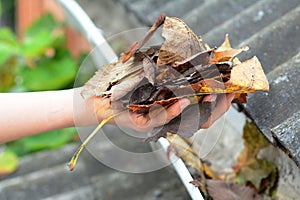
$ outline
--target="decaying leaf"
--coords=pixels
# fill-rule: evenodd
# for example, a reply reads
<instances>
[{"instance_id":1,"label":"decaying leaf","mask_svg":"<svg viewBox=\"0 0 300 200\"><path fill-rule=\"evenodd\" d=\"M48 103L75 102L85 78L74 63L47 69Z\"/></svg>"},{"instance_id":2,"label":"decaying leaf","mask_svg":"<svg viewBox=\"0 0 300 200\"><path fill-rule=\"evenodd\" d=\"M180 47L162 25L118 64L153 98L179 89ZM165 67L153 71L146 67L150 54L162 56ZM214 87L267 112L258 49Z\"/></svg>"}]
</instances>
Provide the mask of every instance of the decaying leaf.
<instances>
[{"instance_id":1,"label":"decaying leaf","mask_svg":"<svg viewBox=\"0 0 300 200\"><path fill-rule=\"evenodd\" d=\"M270 195L276 183L277 177L277 170L275 165L268 161L257 158L259 151L263 148L268 147L269 143L255 126L253 123L247 122L245 126L243 135L245 148L239 156L237 160L238 164L233 167L235 171L236 175L236 182L247 185L252 187L258 192L266 191Z\"/></svg>"},{"instance_id":2,"label":"decaying leaf","mask_svg":"<svg viewBox=\"0 0 300 200\"><path fill-rule=\"evenodd\" d=\"M193 175L198 178L190 182L198 187L207 199L210 197L215 200L230 200L234 199L257 200L263 200L262 196L257 193L253 188L243 185L232 182L225 181L220 179L211 169L206 163L202 161L190 146L187 141L183 138L176 134L167 133L166 139L168 140L170 144L169 151L172 151L185 162L185 164L191 167L196 170L196 174Z\"/></svg>"},{"instance_id":3,"label":"decaying leaf","mask_svg":"<svg viewBox=\"0 0 300 200\"><path fill-rule=\"evenodd\" d=\"M183 159L187 165L194 168L197 172L198 174L202 174L203 173L207 176L214 179L218 179L218 176L211 170L209 166L202 162L200 158L199 157L190 146L186 140L176 134L173 134L168 132L166 138L169 142L170 144L171 150L173 150L177 156Z\"/></svg>"},{"instance_id":4,"label":"decaying leaf","mask_svg":"<svg viewBox=\"0 0 300 200\"><path fill-rule=\"evenodd\" d=\"M166 17L164 23L162 35L165 39L165 41L162 45L159 51L158 59L157 64L160 65L168 65L172 66L176 62L180 62L200 52L205 51L205 49L202 43L202 39L194 34L192 30L181 20L177 18L173 17Z\"/></svg>"},{"instance_id":5,"label":"decaying leaf","mask_svg":"<svg viewBox=\"0 0 300 200\"><path fill-rule=\"evenodd\" d=\"M258 59L255 57L244 62L240 62L236 57L241 52L247 50L248 47L237 49L232 48L227 34L224 43L218 48L206 50L202 43L202 39L194 34L190 28L181 20L177 18L161 15L151 28L145 37L131 46L125 55L121 55L120 59L117 62L103 66L91 80L87 82L82 93L84 95L110 96L112 101L119 100L131 91L136 89L128 100L129 104L127 106L135 112L146 112L150 109L144 109L158 104L168 106L167 102L173 103L174 101L169 99L178 99L184 97L199 95L204 95L214 93L229 93L234 92L242 94L259 90L268 90L268 83ZM155 31L163 23L162 36L166 39L159 48L150 48L143 52L140 48L148 41ZM145 92L140 89L146 87L138 84L143 81L142 77L145 77L151 85L146 91L152 91L146 95L140 94ZM136 96L144 96L140 100ZM157 54L157 58L155 60L155 54Z\"/></svg>"},{"instance_id":6,"label":"decaying leaf","mask_svg":"<svg viewBox=\"0 0 300 200\"><path fill-rule=\"evenodd\" d=\"M208 197L208 193L206 189L206 185L207 185L206 181L206 177L216 179L218 179L218 176L212 171L208 165L203 162L202 161L190 146L185 139L176 134L173 134L168 132L165 138L169 141L170 145L168 149L173 152L185 162L185 164L191 167L195 170L196 170L196 176L199 176L199 179L194 181L199 183L198 185L203 193ZM191 184L196 184L192 182Z\"/></svg>"},{"instance_id":7,"label":"decaying leaf","mask_svg":"<svg viewBox=\"0 0 300 200\"><path fill-rule=\"evenodd\" d=\"M165 14L161 14L156 20L155 22L147 33L143 39L137 42L133 43L133 45L131 45L125 54L124 58L122 59L122 63L123 63L127 62L130 58L131 57L143 46L148 42L153 35L156 30L164 23L166 16Z\"/></svg>"},{"instance_id":8,"label":"decaying leaf","mask_svg":"<svg viewBox=\"0 0 300 200\"><path fill-rule=\"evenodd\" d=\"M85 85L81 93L85 98L92 96L99 96L110 95L112 86L119 84L124 79L128 80L128 77L132 76L131 75L136 73L143 76L143 67L142 63L136 62L135 62L133 58L132 58L125 63L121 63L125 55L121 55L118 61L114 63L110 64L103 65L96 73ZM131 89L134 88L133 86Z\"/></svg>"},{"instance_id":9,"label":"decaying leaf","mask_svg":"<svg viewBox=\"0 0 300 200\"><path fill-rule=\"evenodd\" d=\"M225 40L222 45L213 51L213 59L210 60L211 63L215 63L232 60L239 54L243 51L246 51L250 48L247 46L237 49L232 48L230 43L228 34L226 34L225 39Z\"/></svg>"},{"instance_id":10,"label":"decaying leaf","mask_svg":"<svg viewBox=\"0 0 300 200\"><path fill-rule=\"evenodd\" d=\"M256 56L239 64L231 70L231 77L229 81L225 83L226 87L228 93L233 92L243 93L254 92L260 90L268 91L269 89L269 85L266 77L264 73L261 65L257 57Z\"/></svg>"},{"instance_id":11,"label":"decaying leaf","mask_svg":"<svg viewBox=\"0 0 300 200\"><path fill-rule=\"evenodd\" d=\"M155 79L155 65L154 61L150 58L149 57L145 57L143 60L143 67L145 75L145 78L147 78L149 82L153 85L154 85Z\"/></svg>"}]
</instances>

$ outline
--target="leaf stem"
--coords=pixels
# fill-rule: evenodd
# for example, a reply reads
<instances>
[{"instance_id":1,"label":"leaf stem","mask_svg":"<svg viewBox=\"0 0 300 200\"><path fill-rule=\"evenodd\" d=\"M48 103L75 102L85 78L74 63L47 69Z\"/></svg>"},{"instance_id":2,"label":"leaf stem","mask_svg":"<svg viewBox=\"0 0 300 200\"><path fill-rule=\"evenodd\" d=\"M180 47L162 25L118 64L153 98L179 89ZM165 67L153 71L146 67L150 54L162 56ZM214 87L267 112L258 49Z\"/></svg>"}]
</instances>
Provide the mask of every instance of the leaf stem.
<instances>
[{"instance_id":1,"label":"leaf stem","mask_svg":"<svg viewBox=\"0 0 300 200\"><path fill-rule=\"evenodd\" d=\"M101 121L101 122L88 137L75 152L67 166L68 166L69 170L72 171L74 170L77 160L80 154L85 147L88 143L98 132L105 124L113 118L123 113L129 109L124 109L126 110L121 111L106 118Z\"/></svg>"}]
</instances>

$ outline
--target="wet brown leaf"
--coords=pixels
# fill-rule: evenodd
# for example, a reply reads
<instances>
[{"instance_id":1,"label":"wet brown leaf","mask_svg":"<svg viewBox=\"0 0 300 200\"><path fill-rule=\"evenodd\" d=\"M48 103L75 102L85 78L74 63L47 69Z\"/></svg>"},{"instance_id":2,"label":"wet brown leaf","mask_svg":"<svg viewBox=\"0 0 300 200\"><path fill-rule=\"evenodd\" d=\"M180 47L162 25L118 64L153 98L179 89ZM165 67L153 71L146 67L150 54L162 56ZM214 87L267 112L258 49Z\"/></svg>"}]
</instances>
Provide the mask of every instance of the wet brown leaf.
<instances>
[{"instance_id":1,"label":"wet brown leaf","mask_svg":"<svg viewBox=\"0 0 300 200\"><path fill-rule=\"evenodd\" d=\"M180 62L198 53L206 50L202 43L202 39L194 34L192 30L180 19L173 17L166 17L164 23L162 34L165 40L160 49L159 52L157 64L160 65L168 65L172 66L176 62Z\"/></svg>"},{"instance_id":2,"label":"wet brown leaf","mask_svg":"<svg viewBox=\"0 0 300 200\"><path fill-rule=\"evenodd\" d=\"M178 135L179 134L173 134L168 132L166 136L166 139L170 142L169 151L172 151L185 162L185 164L195 169L197 173L197 174L200 178L201 191L207 196L206 183L206 177L216 179L218 179L218 177L211 169L206 163L202 162L202 161L190 146L186 140Z\"/></svg>"}]
</instances>

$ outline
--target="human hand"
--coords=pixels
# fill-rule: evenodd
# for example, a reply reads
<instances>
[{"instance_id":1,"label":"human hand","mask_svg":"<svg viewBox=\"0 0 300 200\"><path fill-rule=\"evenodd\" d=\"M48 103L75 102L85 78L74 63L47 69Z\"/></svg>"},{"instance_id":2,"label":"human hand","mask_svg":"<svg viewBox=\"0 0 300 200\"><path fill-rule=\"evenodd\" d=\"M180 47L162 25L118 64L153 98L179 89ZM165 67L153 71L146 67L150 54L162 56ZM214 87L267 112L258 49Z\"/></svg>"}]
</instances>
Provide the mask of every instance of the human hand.
<instances>
[{"instance_id":1,"label":"human hand","mask_svg":"<svg viewBox=\"0 0 300 200\"><path fill-rule=\"evenodd\" d=\"M138 131L143 132L149 132L154 128L166 124L181 113L189 104L190 106L190 101L186 98L182 98L177 102L166 108L157 110L157 112L151 112L148 114L139 114L129 111L127 111L117 116L109 122L110 123L125 127L131 128ZM220 98L218 98L215 108L211 115L208 119L200 128L208 128L228 110L235 95L233 92L229 94L222 94ZM94 104L99 121L111 115L116 114L117 111L112 111L109 98L105 99L98 97L94 97ZM212 94L204 97L203 101L215 101L217 96L218 95Z\"/></svg>"}]
</instances>

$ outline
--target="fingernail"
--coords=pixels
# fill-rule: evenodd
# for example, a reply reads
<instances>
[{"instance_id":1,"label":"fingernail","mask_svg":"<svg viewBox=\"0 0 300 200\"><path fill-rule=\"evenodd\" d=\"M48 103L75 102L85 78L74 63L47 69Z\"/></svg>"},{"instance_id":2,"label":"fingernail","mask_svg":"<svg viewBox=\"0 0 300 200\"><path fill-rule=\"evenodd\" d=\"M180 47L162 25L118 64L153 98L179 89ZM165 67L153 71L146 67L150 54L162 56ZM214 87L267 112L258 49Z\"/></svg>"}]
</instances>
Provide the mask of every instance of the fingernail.
<instances>
[{"instance_id":1,"label":"fingernail","mask_svg":"<svg viewBox=\"0 0 300 200\"><path fill-rule=\"evenodd\" d=\"M188 106L189 104L190 106L190 101L188 99L184 98L179 100L180 106L182 110Z\"/></svg>"}]
</instances>

